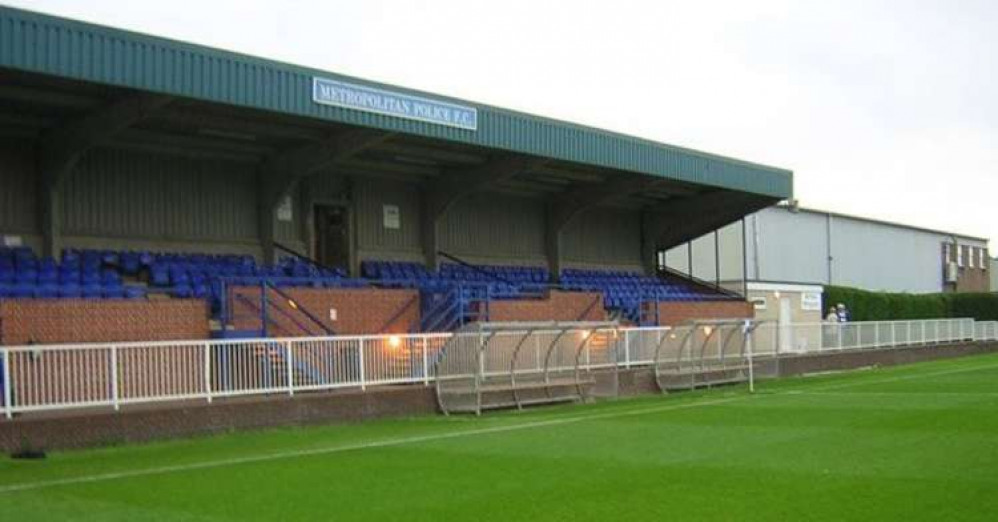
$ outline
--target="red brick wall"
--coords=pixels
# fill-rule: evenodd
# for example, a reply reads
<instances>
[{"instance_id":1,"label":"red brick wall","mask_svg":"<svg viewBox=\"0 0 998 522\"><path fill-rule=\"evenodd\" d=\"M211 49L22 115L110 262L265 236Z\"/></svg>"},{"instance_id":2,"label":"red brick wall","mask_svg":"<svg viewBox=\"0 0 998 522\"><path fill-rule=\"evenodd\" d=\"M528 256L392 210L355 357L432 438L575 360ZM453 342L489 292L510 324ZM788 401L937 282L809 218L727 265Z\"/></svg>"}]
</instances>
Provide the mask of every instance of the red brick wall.
<instances>
[{"instance_id":1,"label":"red brick wall","mask_svg":"<svg viewBox=\"0 0 998 522\"><path fill-rule=\"evenodd\" d=\"M415 290L364 288L360 289L286 288L281 291L296 301L298 305L339 335L391 333L405 333L418 326L420 315L419 293ZM268 289L267 300L273 304L268 311L268 334L275 337L310 335L295 323L299 323L313 335L320 335L321 329L304 314L290 306L287 299ZM260 288L239 287L230 290L233 325L236 329L260 329ZM336 309L336 321L330 319L330 309ZM245 295L253 305L234 296ZM285 314L276 311L273 307L279 307Z\"/></svg>"},{"instance_id":2,"label":"red brick wall","mask_svg":"<svg viewBox=\"0 0 998 522\"><path fill-rule=\"evenodd\" d=\"M490 303L489 317L491 321L603 321L607 319L603 303L602 294L589 292L571 292L551 291L545 299L494 301Z\"/></svg>"},{"instance_id":3,"label":"red brick wall","mask_svg":"<svg viewBox=\"0 0 998 522\"><path fill-rule=\"evenodd\" d=\"M703 302L658 302L659 312L659 324L669 326L678 325L690 320L707 319L754 318L754 309L751 303L744 301L707 301Z\"/></svg>"},{"instance_id":4,"label":"red brick wall","mask_svg":"<svg viewBox=\"0 0 998 522\"><path fill-rule=\"evenodd\" d=\"M208 313L206 301L192 299L155 301L62 299L56 300L14 299L0 302L0 344L17 345L33 342L38 344L204 339L209 338Z\"/></svg>"}]
</instances>

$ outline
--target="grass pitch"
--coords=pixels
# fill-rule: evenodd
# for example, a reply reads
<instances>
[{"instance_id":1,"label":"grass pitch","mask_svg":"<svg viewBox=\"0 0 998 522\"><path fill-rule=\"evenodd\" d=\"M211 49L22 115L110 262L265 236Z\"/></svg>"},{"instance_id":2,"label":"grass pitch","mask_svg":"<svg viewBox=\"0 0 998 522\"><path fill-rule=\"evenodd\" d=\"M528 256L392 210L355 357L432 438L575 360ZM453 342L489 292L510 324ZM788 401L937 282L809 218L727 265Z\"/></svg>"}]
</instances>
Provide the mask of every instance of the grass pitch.
<instances>
[{"instance_id":1,"label":"grass pitch","mask_svg":"<svg viewBox=\"0 0 998 522\"><path fill-rule=\"evenodd\" d=\"M42 461L0 460L0 521L57 520L123 521L382 520L596 520L998 520L998 356L988 355L885 369L763 382L754 396L738 388L470 417L425 417L342 426L286 429L88 451L57 453Z\"/></svg>"}]
</instances>

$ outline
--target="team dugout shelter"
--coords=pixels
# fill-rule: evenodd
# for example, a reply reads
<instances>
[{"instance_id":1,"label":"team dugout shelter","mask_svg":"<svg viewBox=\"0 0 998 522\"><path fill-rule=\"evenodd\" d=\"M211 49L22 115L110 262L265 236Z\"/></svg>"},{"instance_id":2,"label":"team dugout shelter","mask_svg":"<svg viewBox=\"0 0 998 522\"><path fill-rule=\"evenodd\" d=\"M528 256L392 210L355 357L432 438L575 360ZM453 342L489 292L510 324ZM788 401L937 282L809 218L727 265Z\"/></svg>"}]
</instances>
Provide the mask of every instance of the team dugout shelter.
<instances>
[{"instance_id":1,"label":"team dugout shelter","mask_svg":"<svg viewBox=\"0 0 998 522\"><path fill-rule=\"evenodd\" d=\"M449 97L162 38L0 6L0 291L3 343L201 337L228 330L287 335L452 329L467 320L606 320L664 323L661 306L712 306L744 299L662 270L660 253L793 195L790 171ZM237 326L237 315L260 316L255 325Z\"/></svg>"}]
</instances>

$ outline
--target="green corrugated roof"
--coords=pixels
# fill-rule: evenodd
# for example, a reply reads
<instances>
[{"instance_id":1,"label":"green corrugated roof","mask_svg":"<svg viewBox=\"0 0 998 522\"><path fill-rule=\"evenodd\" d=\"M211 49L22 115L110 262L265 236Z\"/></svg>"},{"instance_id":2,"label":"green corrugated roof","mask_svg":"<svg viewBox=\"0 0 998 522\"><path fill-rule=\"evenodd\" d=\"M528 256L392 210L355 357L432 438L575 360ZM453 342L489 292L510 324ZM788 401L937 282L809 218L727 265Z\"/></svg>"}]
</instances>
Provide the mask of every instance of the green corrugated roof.
<instances>
[{"instance_id":1,"label":"green corrugated roof","mask_svg":"<svg viewBox=\"0 0 998 522\"><path fill-rule=\"evenodd\" d=\"M689 182L756 193L783 199L792 196L792 171L761 165L523 113L303 67L137 33L0 6L0 67L9 68L190 98L429 137L473 145L640 173ZM474 131L319 104L312 101L312 81L317 76L473 107L478 110L478 130Z\"/></svg>"}]
</instances>

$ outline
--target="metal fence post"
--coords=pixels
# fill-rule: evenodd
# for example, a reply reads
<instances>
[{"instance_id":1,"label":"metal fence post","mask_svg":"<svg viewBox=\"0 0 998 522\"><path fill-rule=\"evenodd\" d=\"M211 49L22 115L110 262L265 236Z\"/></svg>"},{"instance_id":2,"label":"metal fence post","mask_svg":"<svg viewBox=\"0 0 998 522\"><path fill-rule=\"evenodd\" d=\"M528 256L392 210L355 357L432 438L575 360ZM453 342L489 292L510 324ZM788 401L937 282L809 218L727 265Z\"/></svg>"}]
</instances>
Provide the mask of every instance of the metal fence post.
<instances>
[{"instance_id":1,"label":"metal fence post","mask_svg":"<svg viewBox=\"0 0 998 522\"><path fill-rule=\"evenodd\" d=\"M744 328L746 329L746 351L748 366L749 392L753 394L755 390L754 381L754 363L753 359L754 343L754 328L749 329L749 321L746 321Z\"/></svg>"},{"instance_id":2,"label":"metal fence post","mask_svg":"<svg viewBox=\"0 0 998 522\"><path fill-rule=\"evenodd\" d=\"M110 350L110 354L109 369L111 401L115 411L120 411L119 396L118 373L118 349L116 345L111 345Z\"/></svg>"},{"instance_id":3,"label":"metal fence post","mask_svg":"<svg viewBox=\"0 0 998 522\"><path fill-rule=\"evenodd\" d=\"M782 339L782 327L778 324L775 330L775 347L774 353L779 355L782 351L782 345L781 347Z\"/></svg>"},{"instance_id":4,"label":"metal fence post","mask_svg":"<svg viewBox=\"0 0 998 522\"><path fill-rule=\"evenodd\" d=\"M2 364L3 396L3 404L6 418L11 420L13 412L13 403L11 395L12 385L10 379L10 352L4 348L2 351Z\"/></svg>"},{"instance_id":5,"label":"metal fence post","mask_svg":"<svg viewBox=\"0 0 998 522\"><path fill-rule=\"evenodd\" d=\"M362 391L366 391L366 375L364 349L364 339L360 339L358 345L358 356L360 379L360 383Z\"/></svg>"},{"instance_id":6,"label":"metal fence post","mask_svg":"<svg viewBox=\"0 0 998 522\"><path fill-rule=\"evenodd\" d=\"M429 386L428 361L428 356L427 337L423 335L422 342L422 353L423 375L423 380L424 386Z\"/></svg>"},{"instance_id":7,"label":"metal fence post","mask_svg":"<svg viewBox=\"0 0 998 522\"><path fill-rule=\"evenodd\" d=\"M211 344L207 341L203 346L204 350L203 359L203 380L207 402L212 403L211 374Z\"/></svg>"},{"instance_id":8,"label":"metal fence post","mask_svg":"<svg viewBox=\"0 0 998 522\"><path fill-rule=\"evenodd\" d=\"M293 353L291 341L286 341L285 345L286 357L286 374L289 396L293 396L294 392Z\"/></svg>"},{"instance_id":9,"label":"metal fence post","mask_svg":"<svg viewBox=\"0 0 998 522\"><path fill-rule=\"evenodd\" d=\"M625 331L624 334L624 362L625 368L630 368L630 341L629 343L630 337L629 332Z\"/></svg>"}]
</instances>

